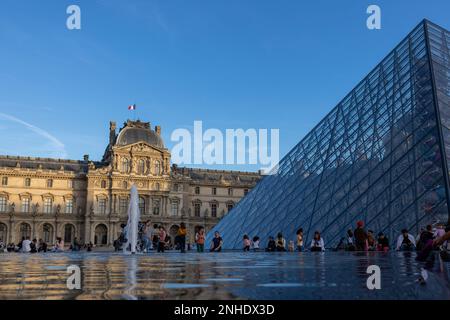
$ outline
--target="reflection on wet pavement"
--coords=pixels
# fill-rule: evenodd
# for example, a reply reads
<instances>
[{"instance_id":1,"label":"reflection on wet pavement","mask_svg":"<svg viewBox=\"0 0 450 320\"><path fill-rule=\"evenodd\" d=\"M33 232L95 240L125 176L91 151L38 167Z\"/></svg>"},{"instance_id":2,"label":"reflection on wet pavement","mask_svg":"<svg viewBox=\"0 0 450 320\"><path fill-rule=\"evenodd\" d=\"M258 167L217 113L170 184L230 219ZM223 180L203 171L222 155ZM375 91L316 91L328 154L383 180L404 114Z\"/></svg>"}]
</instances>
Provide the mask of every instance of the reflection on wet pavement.
<instances>
[{"instance_id":1,"label":"reflection on wet pavement","mask_svg":"<svg viewBox=\"0 0 450 320\"><path fill-rule=\"evenodd\" d=\"M450 299L450 289L448 277L450 266L437 260L430 270L426 285L420 285L418 281L423 265L415 261L415 253L364 253L360 254L343 252L309 253L257 253L225 252L217 254L177 253L134 255L100 252L83 253L11 254L0 254L0 299ZM367 267L375 264L381 267L381 290L368 290L366 284L368 276ZM69 265L78 265L81 270L81 290L69 290L65 284L69 275L66 271Z\"/></svg>"}]
</instances>

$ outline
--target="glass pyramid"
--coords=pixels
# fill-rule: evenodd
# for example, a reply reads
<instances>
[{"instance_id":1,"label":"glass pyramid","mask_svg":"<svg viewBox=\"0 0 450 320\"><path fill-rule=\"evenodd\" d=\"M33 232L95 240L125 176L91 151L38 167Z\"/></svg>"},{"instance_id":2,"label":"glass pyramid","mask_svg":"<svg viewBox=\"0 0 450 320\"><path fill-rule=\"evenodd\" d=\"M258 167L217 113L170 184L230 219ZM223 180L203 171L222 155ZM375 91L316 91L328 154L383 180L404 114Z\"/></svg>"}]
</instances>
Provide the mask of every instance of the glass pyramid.
<instances>
[{"instance_id":1,"label":"glass pyramid","mask_svg":"<svg viewBox=\"0 0 450 320\"><path fill-rule=\"evenodd\" d=\"M407 228L414 235L426 224L448 221L450 140L450 32L428 21L424 20L367 75L343 100L280 161L277 173L265 177L208 233L207 240L209 244L215 230L219 231L224 240L224 249L241 249L243 235L260 236L262 246L266 245L268 238L282 232L286 240L294 240L297 228L303 228L307 246L315 230L321 231L326 247L335 247L349 228L354 228L357 220L363 220L367 228L387 235L392 244L403 228Z\"/></svg>"}]
</instances>

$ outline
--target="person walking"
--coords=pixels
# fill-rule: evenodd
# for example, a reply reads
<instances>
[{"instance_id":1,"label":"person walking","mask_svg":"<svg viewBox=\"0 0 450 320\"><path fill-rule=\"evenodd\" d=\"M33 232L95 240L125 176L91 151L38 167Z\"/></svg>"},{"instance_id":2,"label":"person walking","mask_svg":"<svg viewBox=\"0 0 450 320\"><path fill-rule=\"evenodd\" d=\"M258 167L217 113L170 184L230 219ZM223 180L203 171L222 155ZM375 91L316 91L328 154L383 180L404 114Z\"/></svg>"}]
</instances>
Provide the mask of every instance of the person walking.
<instances>
[{"instance_id":1,"label":"person walking","mask_svg":"<svg viewBox=\"0 0 450 320\"><path fill-rule=\"evenodd\" d=\"M205 236L204 229L202 226L197 232L195 236L195 240L196 244L197 252L204 252Z\"/></svg>"},{"instance_id":2,"label":"person walking","mask_svg":"<svg viewBox=\"0 0 450 320\"><path fill-rule=\"evenodd\" d=\"M181 224L180 222L180 227L178 228L177 235L180 247L180 251L181 253L185 253L186 249L186 236L187 232L186 227L184 222L182 222Z\"/></svg>"}]
</instances>

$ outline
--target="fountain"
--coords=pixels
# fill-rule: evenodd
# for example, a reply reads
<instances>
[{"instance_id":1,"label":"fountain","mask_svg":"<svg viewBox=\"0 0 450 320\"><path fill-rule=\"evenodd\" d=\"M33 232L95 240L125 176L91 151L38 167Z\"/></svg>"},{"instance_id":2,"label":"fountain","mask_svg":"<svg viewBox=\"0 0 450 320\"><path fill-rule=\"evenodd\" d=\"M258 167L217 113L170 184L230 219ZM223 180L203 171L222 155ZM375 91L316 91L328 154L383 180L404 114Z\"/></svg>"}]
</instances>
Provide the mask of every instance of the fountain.
<instances>
[{"instance_id":1,"label":"fountain","mask_svg":"<svg viewBox=\"0 0 450 320\"><path fill-rule=\"evenodd\" d=\"M127 241L123 249L125 253L126 249L130 246L130 250L132 254L136 254L138 235L138 230L140 218L140 211L138 205L139 200L138 193L137 189L135 185L132 185L130 192L130 200L128 210L128 219L127 224L125 228L125 236Z\"/></svg>"}]
</instances>

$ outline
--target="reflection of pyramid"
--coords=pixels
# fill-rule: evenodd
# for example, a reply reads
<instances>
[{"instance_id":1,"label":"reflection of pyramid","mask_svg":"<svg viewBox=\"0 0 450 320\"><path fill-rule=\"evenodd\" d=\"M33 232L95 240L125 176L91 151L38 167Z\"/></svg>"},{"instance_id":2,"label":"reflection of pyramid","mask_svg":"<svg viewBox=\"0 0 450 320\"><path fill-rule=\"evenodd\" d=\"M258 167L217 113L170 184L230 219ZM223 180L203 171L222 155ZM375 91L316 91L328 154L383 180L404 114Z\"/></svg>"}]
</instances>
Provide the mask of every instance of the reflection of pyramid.
<instances>
[{"instance_id":1,"label":"reflection of pyramid","mask_svg":"<svg viewBox=\"0 0 450 320\"><path fill-rule=\"evenodd\" d=\"M294 239L297 228L302 227L308 241L316 229L321 231L327 247L334 247L359 218L365 222L367 227L377 232L385 232L391 241L404 228L408 228L414 234L424 225L438 221L447 222L448 217L449 181L447 165L450 155L450 32L424 20L303 139L281 160L278 173L264 178L212 231L218 230L222 233L225 248L241 248L242 236L247 233L250 237L258 235L265 246L268 237L281 231L288 240Z\"/></svg>"}]
</instances>

